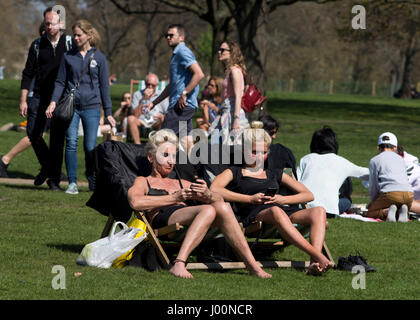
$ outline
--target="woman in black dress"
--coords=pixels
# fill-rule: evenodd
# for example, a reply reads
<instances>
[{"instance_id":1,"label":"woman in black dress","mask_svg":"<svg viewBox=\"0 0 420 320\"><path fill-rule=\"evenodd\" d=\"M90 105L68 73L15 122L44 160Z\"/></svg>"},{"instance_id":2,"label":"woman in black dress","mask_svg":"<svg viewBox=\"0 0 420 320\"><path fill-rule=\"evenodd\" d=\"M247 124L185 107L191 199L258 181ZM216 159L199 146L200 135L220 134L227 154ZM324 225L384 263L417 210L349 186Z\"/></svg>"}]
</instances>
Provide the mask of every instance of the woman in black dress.
<instances>
[{"instance_id":1,"label":"woman in black dress","mask_svg":"<svg viewBox=\"0 0 420 320\"><path fill-rule=\"evenodd\" d=\"M245 165L241 167L230 167L215 178L211 185L210 190L222 195L226 202L234 202L237 208L236 213L242 223L245 227L254 221L261 221L265 223L275 225L283 239L309 254L311 258L311 263L308 270L308 274L319 274L326 271L334 265L321 253L325 235L326 219L326 213L324 207L318 207L307 209L292 209L287 205L305 203L313 200L313 194L302 184L283 172L266 170L264 164L267 158L271 140L270 135L262 129L262 122L253 122L252 127L244 130L243 137L243 153L245 157ZM268 189L279 190L280 183L295 191L294 195L284 196L280 194L266 195ZM293 223L310 226L310 244L294 226Z\"/></svg>"}]
</instances>

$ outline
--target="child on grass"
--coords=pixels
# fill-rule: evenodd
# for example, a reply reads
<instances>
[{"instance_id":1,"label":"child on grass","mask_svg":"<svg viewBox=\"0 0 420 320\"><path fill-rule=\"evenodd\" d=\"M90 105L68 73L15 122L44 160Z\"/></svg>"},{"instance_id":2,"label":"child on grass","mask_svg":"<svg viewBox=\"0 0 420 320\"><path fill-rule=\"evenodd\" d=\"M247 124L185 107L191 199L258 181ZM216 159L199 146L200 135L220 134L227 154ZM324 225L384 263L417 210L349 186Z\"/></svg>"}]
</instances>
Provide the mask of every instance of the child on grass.
<instances>
[{"instance_id":1,"label":"child on grass","mask_svg":"<svg viewBox=\"0 0 420 320\"><path fill-rule=\"evenodd\" d=\"M381 134L378 140L378 147L379 154L370 160L369 169L370 173L369 184L369 190L371 202L368 206L368 211L367 216L373 218L378 218L389 221L396 222L397 220L396 214L398 209L398 222L408 222L408 211L411 207L414 197L412 188L409 182L404 161L397 153L398 142L396 136L390 132L386 132Z\"/></svg>"}]
</instances>

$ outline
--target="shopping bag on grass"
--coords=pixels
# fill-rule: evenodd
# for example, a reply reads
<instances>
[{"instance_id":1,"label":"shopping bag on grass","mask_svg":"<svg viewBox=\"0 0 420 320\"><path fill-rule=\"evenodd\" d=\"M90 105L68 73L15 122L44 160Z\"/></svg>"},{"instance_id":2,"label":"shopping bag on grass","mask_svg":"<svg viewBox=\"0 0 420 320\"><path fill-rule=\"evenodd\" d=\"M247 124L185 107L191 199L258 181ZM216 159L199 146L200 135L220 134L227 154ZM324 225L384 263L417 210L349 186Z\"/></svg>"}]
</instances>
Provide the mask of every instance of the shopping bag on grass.
<instances>
[{"instance_id":1,"label":"shopping bag on grass","mask_svg":"<svg viewBox=\"0 0 420 320\"><path fill-rule=\"evenodd\" d=\"M142 241L147 235L144 231L133 227L129 228L124 222L116 222L113 227L109 236L88 244L84 247L76 262L81 265L85 265L94 266L100 268L109 268L116 259L132 249ZM124 228L116 233L115 230L118 224ZM139 232L141 232L141 236L135 238Z\"/></svg>"},{"instance_id":2,"label":"shopping bag on grass","mask_svg":"<svg viewBox=\"0 0 420 320\"><path fill-rule=\"evenodd\" d=\"M145 223L134 215L133 215L131 219L127 222L127 226L136 228L140 230L135 237L136 238L142 237L146 232L147 228ZM128 251L113 261L112 267L121 268L122 268L127 265L127 264L131 259L135 250L136 250L137 244L136 247Z\"/></svg>"}]
</instances>

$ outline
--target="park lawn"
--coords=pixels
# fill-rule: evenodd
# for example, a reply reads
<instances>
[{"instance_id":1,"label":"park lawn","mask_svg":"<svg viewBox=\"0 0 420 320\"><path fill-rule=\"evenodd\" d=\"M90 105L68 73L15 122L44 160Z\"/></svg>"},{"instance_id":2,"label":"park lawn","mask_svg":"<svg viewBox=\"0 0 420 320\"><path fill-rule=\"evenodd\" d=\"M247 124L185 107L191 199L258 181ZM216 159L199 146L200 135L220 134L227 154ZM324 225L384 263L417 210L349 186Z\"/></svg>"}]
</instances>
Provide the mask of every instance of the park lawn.
<instances>
[{"instance_id":1,"label":"park lawn","mask_svg":"<svg viewBox=\"0 0 420 320\"><path fill-rule=\"evenodd\" d=\"M418 267L420 263L420 255L418 251L419 221L405 224L377 223L366 223L345 219L330 219L326 240L334 259L360 252L378 272L366 274L365 289L354 289L354 273L332 270L322 277L307 277L304 272L292 269L266 269L274 275L270 281L248 276L246 271L239 270L220 273L193 271L194 281L175 278L164 271L150 272L138 268L110 269L105 270L77 265L75 261L84 245L99 238L107 218L85 205L91 194L86 187L80 187L80 193L76 196L51 192L46 187L20 186L2 183L0 187L0 299L93 300L113 299L158 300L211 300L216 299L255 300L314 299L329 300L378 299L395 300L420 298ZM420 143L415 138L419 136L420 109L411 101L399 101L382 98L296 94L290 95L269 92L268 97L268 112L280 121L281 127L275 141L284 144L292 150L297 160L309 152L309 144L313 131L327 124L337 132L340 145L339 153L358 165L367 166L370 158L376 154L376 139L383 131L393 131L407 151L416 155L420 154ZM10 121L16 123L21 120L17 114L18 104L19 82L10 80L0 83L0 112L2 116L0 125ZM15 158L9 169L11 177L32 177L38 173L39 167L31 148ZM7 152L24 134L11 131L0 133L0 154ZM64 266L65 270L65 290L54 290L51 285L55 274L51 272L56 265ZM364 203L368 202L368 194L358 180L354 179L354 203ZM299 260L307 259L306 255L290 246L282 253L275 254L277 258ZM113 103L116 107L122 93L128 86L116 85L111 87ZM80 141L79 150L79 178L84 181L84 167L82 145Z\"/></svg>"}]
</instances>

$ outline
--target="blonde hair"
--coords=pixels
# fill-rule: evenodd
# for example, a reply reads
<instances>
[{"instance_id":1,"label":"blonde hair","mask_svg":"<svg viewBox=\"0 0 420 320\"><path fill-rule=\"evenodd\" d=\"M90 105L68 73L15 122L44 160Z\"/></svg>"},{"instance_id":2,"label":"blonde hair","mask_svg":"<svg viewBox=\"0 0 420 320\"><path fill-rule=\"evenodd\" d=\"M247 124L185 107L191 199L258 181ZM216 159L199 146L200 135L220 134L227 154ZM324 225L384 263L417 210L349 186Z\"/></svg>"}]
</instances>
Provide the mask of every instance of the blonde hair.
<instances>
[{"instance_id":1,"label":"blonde hair","mask_svg":"<svg viewBox=\"0 0 420 320\"><path fill-rule=\"evenodd\" d=\"M222 87L223 79L220 77L211 77L208 83L210 83L210 81L214 81L216 86L216 92L214 96L213 95L213 99L216 105L220 104L222 101Z\"/></svg>"},{"instance_id":2,"label":"blonde hair","mask_svg":"<svg viewBox=\"0 0 420 320\"><path fill-rule=\"evenodd\" d=\"M82 19L78 20L73 24L72 29L73 33L76 27L81 29L84 33L90 36L89 42L91 46L98 47L100 40L101 42L101 38L97 30L93 27L91 23L86 20Z\"/></svg>"},{"instance_id":3,"label":"blonde hair","mask_svg":"<svg viewBox=\"0 0 420 320\"><path fill-rule=\"evenodd\" d=\"M268 147L271 145L272 139L270 135L263 129L263 122L259 121L252 121L251 126L252 127L244 129L242 136L243 142L243 146L248 145L252 145L252 143L255 143L262 140L266 143Z\"/></svg>"},{"instance_id":4,"label":"blonde hair","mask_svg":"<svg viewBox=\"0 0 420 320\"><path fill-rule=\"evenodd\" d=\"M178 149L178 138L174 132L170 129L162 129L157 131L153 131L149 133L149 140L147 143L145 147L145 151L149 154L155 155L157 150L160 145L166 142L168 142L174 144Z\"/></svg>"}]
</instances>

